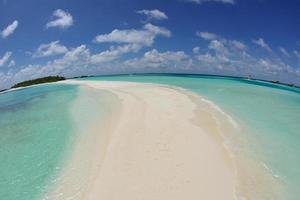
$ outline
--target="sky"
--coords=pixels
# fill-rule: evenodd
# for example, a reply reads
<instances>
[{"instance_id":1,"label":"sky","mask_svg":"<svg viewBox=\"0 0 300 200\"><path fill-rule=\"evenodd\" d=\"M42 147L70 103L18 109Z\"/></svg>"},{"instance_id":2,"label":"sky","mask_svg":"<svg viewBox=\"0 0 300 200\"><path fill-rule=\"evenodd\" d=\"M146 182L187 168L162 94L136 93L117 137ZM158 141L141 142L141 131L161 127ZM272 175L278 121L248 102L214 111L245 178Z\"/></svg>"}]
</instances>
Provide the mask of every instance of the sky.
<instances>
[{"instance_id":1,"label":"sky","mask_svg":"<svg viewBox=\"0 0 300 200\"><path fill-rule=\"evenodd\" d=\"M7 88L18 82L50 75L59 75L67 77L86 75L92 75L130 73L195 73L240 76L251 76L257 78L300 84L300 1L296 0L83 0L28 0L24 1L10 0L0 0L0 89Z\"/></svg>"}]
</instances>

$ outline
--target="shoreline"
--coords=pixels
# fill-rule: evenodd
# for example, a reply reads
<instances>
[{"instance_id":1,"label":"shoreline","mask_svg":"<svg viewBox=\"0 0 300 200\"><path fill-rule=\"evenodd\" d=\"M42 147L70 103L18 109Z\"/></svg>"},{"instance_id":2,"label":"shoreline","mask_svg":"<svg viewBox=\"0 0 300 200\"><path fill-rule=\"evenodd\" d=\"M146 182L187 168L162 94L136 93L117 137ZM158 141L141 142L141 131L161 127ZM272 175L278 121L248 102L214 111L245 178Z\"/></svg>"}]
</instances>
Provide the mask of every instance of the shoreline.
<instances>
[{"instance_id":1,"label":"shoreline","mask_svg":"<svg viewBox=\"0 0 300 200\"><path fill-rule=\"evenodd\" d=\"M89 177L92 177L83 192L74 199L133 199L138 198L149 199L180 199L188 197L190 199L237 199L238 176L235 161L224 141L224 136L219 131L231 131L236 128L231 118L227 119L226 114L212 105L205 99L184 89L156 84L146 84L127 82L87 81L66 80L65 84L78 84L91 89L109 92L119 99L119 107L113 111L110 121L105 126L106 141L101 143L95 142L95 154L90 156L95 160L93 165L98 166L89 172ZM71 190L60 189L60 193L54 189L47 199L67 199L68 195L72 194ZM65 170L79 162L82 157L81 153L76 152L72 156ZM61 179L54 188L58 186L71 184L73 183ZM83 138L78 138L74 148L81 148ZM94 127L93 137L101 137L97 133L98 128ZM161 131L166 132L163 137Z\"/></svg>"},{"instance_id":2,"label":"shoreline","mask_svg":"<svg viewBox=\"0 0 300 200\"><path fill-rule=\"evenodd\" d=\"M206 130L206 133L210 135L212 134L218 144L221 144L232 162L235 170L236 181L235 192L237 200L249 200L253 199L258 200L278 200L285 199L285 193L283 192L282 183L278 176L271 171L266 164L261 161L261 159L257 160L251 157L254 155L249 154L248 149L244 149L244 138L239 136L239 134L247 135L247 141L255 144L259 143L258 139L252 135L252 131L250 127L242 121L234 119L231 115L225 112L215 103L187 89L175 87L174 88L182 91L191 97L198 106L195 112L200 108L212 115L216 122L217 131ZM263 154L259 154L259 156L263 156ZM259 149L259 146L255 147ZM200 111L199 115L201 115Z\"/></svg>"},{"instance_id":3,"label":"shoreline","mask_svg":"<svg viewBox=\"0 0 300 200\"><path fill-rule=\"evenodd\" d=\"M64 81L56 81L58 82L54 82L44 83L38 84L27 86L15 88L11 88L1 91L0 90L0 95L3 94L9 93L12 92L21 90L28 89L40 86L52 85L56 84L60 84Z\"/></svg>"},{"instance_id":4,"label":"shoreline","mask_svg":"<svg viewBox=\"0 0 300 200\"><path fill-rule=\"evenodd\" d=\"M75 135L70 140L68 144L68 148L65 154L65 160L62 160L60 172L54 176L53 182L48 185L48 192L40 198L44 200L61 199L85 199L86 193L91 183L93 183L93 177L98 168L102 158L97 155L104 152L103 150L109 137L107 133L111 133L107 130L112 127L111 120L117 118L118 109L120 106L116 96L114 96L106 91L96 90L87 86L79 86L79 93L77 99L72 104L71 113L73 117L73 122L76 126L73 131ZM105 106L105 111L103 111L102 106ZM92 113L93 116L88 116Z\"/></svg>"},{"instance_id":5,"label":"shoreline","mask_svg":"<svg viewBox=\"0 0 300 200\"><path fill-rule=\"evenodd\" d=\"M286 87L285 90L292 91L289 89L300 89L300 85L295 84L294 83L292 87L290 84L292 83L279 82L265 79L256 78L252 78L250 79L245 76L233 76L227 75L213 74L183 73L123 73L119 74L113 74L93 75L89 75L80 77L76 77L66 78L66 80L65 80L54 82L45 83L37 84L36 85L40 85L52 83L60 83L66 81L80 80L83 78L103 77L116 76L132 76L130 75L137 76L142 75L150 76L154 75L159 76L196 76L209 77L230 78L244 80L249 82L253 81L276 85ZM26 87L10 88L6 88L2 90L0 90L0 94L3 94L8 92L12 92L18 89L24 89L32 87L30 86L24 86ZM283 88L277 88L280 89L285 89ZM36 86L35 85L31 85L34 86Z\"/></svg>"}]
</instances>

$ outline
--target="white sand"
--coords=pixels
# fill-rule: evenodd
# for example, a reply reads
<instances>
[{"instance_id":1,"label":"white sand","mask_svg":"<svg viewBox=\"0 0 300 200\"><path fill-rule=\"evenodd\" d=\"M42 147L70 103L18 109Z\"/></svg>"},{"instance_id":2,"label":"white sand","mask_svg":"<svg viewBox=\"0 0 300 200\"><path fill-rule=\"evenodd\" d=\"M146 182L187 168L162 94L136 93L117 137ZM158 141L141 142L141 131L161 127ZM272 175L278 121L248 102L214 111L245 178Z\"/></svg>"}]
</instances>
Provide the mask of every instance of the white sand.
<instances>
[{"instance_id":1,"label":"white sand","mask_svg":"<svg viewBox=\"0 0 300 200\"><path fill-rule=\"evenodd\" d=\"M99 89L110 92L117 96L121 102L119 110L114 115L105 129L106 137L93 142L95 149L88 155L95 160L88 165L93 165L89 175L90 179L87 187L80 194L70 199L111 200L235 200L235 192L236 177L233 162L224 147L220 136L216 116L217 112L205 101L184 91L168 87L152 84L129 83L123 82L77 81L70 80L65 83L76 84L81 84L95 89ZM73 191L68 185L73 183L61 180L60 195L50 195L48 199L68 199ZM75 154L70 162L73 166L80 162L82 145L81 138L75 148ZM75 176L72 172L69 176Z\"/></svg>"}]
</instances>

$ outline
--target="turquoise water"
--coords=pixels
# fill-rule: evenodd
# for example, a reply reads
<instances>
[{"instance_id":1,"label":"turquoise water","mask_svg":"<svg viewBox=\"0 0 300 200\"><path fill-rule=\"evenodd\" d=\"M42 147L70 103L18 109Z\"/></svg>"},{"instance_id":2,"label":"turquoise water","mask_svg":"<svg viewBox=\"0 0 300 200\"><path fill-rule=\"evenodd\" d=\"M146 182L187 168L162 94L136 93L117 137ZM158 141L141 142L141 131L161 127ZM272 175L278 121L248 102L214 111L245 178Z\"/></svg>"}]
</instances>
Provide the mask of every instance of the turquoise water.
<instances>
[{"instance_id":1,"label":"turquoise water","mask_svg":"<svg viewBox=\"0 0 300 200\"><path fill-rule=\"evenodd\" d=\"M282 184L284 192L284 199L291 200L298 200L300 195L300 117L300 90L298 89L259 81L250 81L241 79L191 75L178 76L150 75L126 75L122 76L108 76L88 78L88 80L134 81L139 82L159 83L182 87L193 91L200 94L215 103L225 111L234 117L238 122L247 126L249 131L240 134L241 142L239 149L243 150L260 164L264 166L272 176ZM273 199L272 195L262 194L267 199ZM255 137L255 142L249 138Z\"/></svg>"},{"instance_id":2,"label":"turquoise water","mask_svg":"<svg viewBox=\"0 0 300 200\"><path fill-rule=\"evenodd\" d=\"M9 92L0 94L0 200L24 200L47 199L50 195L52 199L75 199L74 194L79 194L84 191L87 185L87 180L91 178L89 173L91 160L95 157L88 157L95 147L95 141L99 138L98 133L89 130L96 127L100 129L105 121L106 117L112 113L114 97L105 92L75 85L59 84L47 84ZM81 144L82 148L80 153L85 156L69 170L64 170L67 165L72 161L72 152L76 147L78 138L84 138L85 142ZM73 193L62 194L55 184L60 184L60 181L66 182L71 181L67 188Z\"/></svg>"},{"instance_id":3,"label":"turquoise water","mask_svg":"<svg viewBox=\"0 0 300 200\"><path fill-rule=\"evenodd\" d=\"M249 81L240 79L189 75L180 76L162 75L150 75L128 76L109 76L89 78L87 80L102 80L143 82L167 84L181 87L191 90L212 101L233 117L241 126L246 126L248 131L240 133L237 149L262 164L272 176L283 185L284 200L298 200L300 195L300 122L300 89L293 88L257 81ZM74 102L78 97L79 87L71 85L51 84L0 94L0 199L11 200L29 200L41 198L47 191L49 183L53 182L53 178L59 173L72 138L75 126L71 108L74 113ZM86 121L88 117L98 116L95 112L102 112L101 109L92 109L83 105L75 113L83 113L82 116ZM267 194L261 199L277 199ZM76 122L84 120L79 118Z\"/></svg>"},{"instance_id":4,"label":"turquoise water","mask_svg":"<svg viewBox=\"0 0 300 200\"><path fill-rule=\"evenodd\" d=\"M48 85L46 86L41 86L0 94L0 191L0 199L7 200L31 200L40 198L40 195L46 192L46 187L53 177L59 171L60 163L65 154L72 128L71 118L69 110L70 103L76 98L77 90L77 86L61 85Z\"/></svg>"}]
</instances>

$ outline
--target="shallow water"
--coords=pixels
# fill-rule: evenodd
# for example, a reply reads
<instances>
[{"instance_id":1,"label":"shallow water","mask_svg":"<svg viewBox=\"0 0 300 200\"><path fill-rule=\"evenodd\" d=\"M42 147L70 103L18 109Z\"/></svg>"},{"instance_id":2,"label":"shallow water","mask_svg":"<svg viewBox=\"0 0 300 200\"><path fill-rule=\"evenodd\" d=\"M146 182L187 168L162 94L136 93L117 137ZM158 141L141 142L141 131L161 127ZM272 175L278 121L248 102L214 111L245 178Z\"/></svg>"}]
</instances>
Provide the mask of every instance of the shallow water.
<instances>
[{"instance_id":1,"label":"shallow water","mask_svg":"<svg viewBox=\"0 0 300 200\"><path fill-rule=\"evenodd\" d=\"M74 106L74 102L78 102L79 87L74 85L56 84L51 84L0 94L0 199L12 200L21 199L25 200L38 199L48 192L49 186L55 182L55 177L59 174L77 133L80 128L78 122L88 122L100 113L102 109L91 109L96 104ZM293 88L263 82L242 80L242 79L189 75L178 76L164 75L151 75L127 76L110 76L87 78L92 80L131 81L138 82L159 83L177 86L191 90L213 102L232 117L242 127L247 127L239 133L237 139L231 144L236 153L247 156L253 160L271 176L280 183L283 189L282 194L286 200L298 200L300 181L300 90ZM270 194L263 194L264 190L260 188L255 191L256 185L255 181L260 179L256 173L252 178L249 186L251 192L256 192L261 199L277 199ZM74 119L74 113L81 113L82 119Z\"/></svg>"},{"instance_id":2,"label":"shallow water","mask_svg":"<svg viewBox=\"0 0 300 200\"><path fill-rule=\"evenodd\" d=\"M76 85L60 84L47 84L0 94L0 169L0 199L10 200L59 199L80 199L88 184L91 174L93 159L94 144L101 134L104 135L101 131L102 122L105 122L105 118L112 113L112 106L115 101L113 97L104 92ZM73 151L81 151L75 155L83 156L75 159L80 160L80 162L75 162L73 156ZM78 141L79 137L81 142L78 147ZM96 131L89 129L97 127Z\"/></svg>"},{"instance_id":3,"label":"shallow water","mask_svg":"<svg viewBox=\"0 0 300 200\"><path fill-rule=\"evenodd\" d=\"M283 190L281 195L288 200L295 200L299 199L300 193L300 125L300 89L258 81L251 81L235 78L228 78L207 76L189 75L125 75L123 76L108 76L88 78L90 80L132 81L139 82L159 83L182 87L191 90L212 101L233 117L241 125L247 127L240 134L237 146L234 147L235 151L242 151L243 154L254 160L281 185ZM260 187L257 191L247 191L261 193L261 199L272 199L277 198L270 194L264 194ZM248 187L255 190L255 180L259 180L259 177L251 177L253 182Z\"/></svg>"},{"instance_id":4,"label":"shallow water","mask_svg":"<svg viewBox=\"0 0 300 200\"><path fill-rule=\"evenodd\" d=\"M6 93L0 95L0 160L0 199L11 200L23 199L24 200L30 200L38 198L41 193L45 192L47 183L51 181L51 177L59 171L60 163L65 151L72 128L69 110L69 104L76 96L77 87L65 85L48 85L29 88Z\"/></svg>"}]
</instances>

